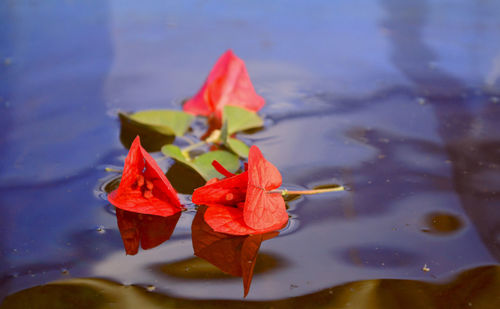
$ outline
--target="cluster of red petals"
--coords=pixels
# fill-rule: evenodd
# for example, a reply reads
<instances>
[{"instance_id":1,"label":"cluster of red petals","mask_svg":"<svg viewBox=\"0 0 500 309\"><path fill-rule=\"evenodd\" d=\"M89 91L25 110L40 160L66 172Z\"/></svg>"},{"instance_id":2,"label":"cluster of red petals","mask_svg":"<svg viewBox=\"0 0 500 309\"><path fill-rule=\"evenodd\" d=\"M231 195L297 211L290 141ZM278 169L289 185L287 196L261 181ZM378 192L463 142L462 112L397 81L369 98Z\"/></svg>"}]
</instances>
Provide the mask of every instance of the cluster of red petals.
<instances>
[{"instance_id":1,"label":"cluster of red petals","mask_svg":"<svg viewBox=\"0 0 500 309\"><path fill-rule=\"evenodd\" d=\"M119 187L108 195L108 199L110 203L119 208L128 211L139 213L155 215L166 217L175 214L183 209L176 192L156 162L141 145L139 137L137 136L131 146L125 162L121 180Z\"/></svg>"},{"instance_id":2,"label":"cluster of red petals","mask_svg":"<svg viewBox=\"0 0 500 309\"><path fill-rule=\"evenodd\" d=\"M253 111L257 111L261 109L265 103L264 99L256 93L252 84L244 63L241 59L236 56L230 49L220 57L212 69L205 82L197 94L185 103L183 107L184 111L197 115L206 116L216 119L219 125L221 124L222 114L225 105L232 105L241 107Z\"/></svg>"},{"instance_id":3,"label":"cluster of red petals","mask_svg":"<svg viewBox=\"0 0 500 309\"><path fill-rule=\"evenodd\" d=\"M282 195L278 192L269 192L280 187L282 180L281 175L276 167L264 158L258 147L252 146L249 153L248 170L238 175L233 175L226 171L220 171L230 176L222 180L210 180L206 185L195 190L192 196L192 201L197 204L209 206L204 217L206 221L214 231L234 235L262 234L282 228L288 220L288 216ZM217 164L215 166L220 170L221 166Z\"/></svg>"}]
</instances>

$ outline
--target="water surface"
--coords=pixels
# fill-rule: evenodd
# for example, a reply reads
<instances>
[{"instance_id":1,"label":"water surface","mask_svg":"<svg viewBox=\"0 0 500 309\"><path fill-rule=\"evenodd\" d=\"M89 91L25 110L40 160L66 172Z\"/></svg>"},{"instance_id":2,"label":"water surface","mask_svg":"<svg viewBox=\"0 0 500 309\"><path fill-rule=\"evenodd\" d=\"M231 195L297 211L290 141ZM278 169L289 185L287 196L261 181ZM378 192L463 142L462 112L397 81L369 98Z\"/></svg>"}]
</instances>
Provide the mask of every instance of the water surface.
<instances>
[{"instance_id":1,"label":"water surface","mask_svg":"<svg viewBox=\"0 0 500 309\"><path fill-rule=\"evenodd\" d=\"M494 1L402 1L272 2L166 2L97 1L5 1L1 4L0 97L2 132L0 136L2 159L0 165L1 245L0 291L7 307L23 306L22 299L35 299L39 304L69 301L62 296L69 291L80 298L82 308L123 301L122 307L138 302L148 306L209 307L236 303L249 307L272 306L276 307L305 306L381 308L416 307L498 307L500 244L500 122L500 4ZM99 186L110 179L103 168L108 165L122 166L126 150L121 144L117 110L132 111L149 108L180 109L181 100L195 93L218 56L229 48L244 59L257 91L268 101L262 112L267 127L255 133L242 136L248 143L258 145L266 157L282 172L285 188L305 188L336 183L347 185L350 191L300 198L289 203L292 220L278 237L262 242L250 292L243 303L241 278L225 275L193 255L190 226L195 213L183 213L170 240L155 248L126 256L113 208L109 206ZM162 161L165 170L172 162Z\"/></svg>"}]
</instances>

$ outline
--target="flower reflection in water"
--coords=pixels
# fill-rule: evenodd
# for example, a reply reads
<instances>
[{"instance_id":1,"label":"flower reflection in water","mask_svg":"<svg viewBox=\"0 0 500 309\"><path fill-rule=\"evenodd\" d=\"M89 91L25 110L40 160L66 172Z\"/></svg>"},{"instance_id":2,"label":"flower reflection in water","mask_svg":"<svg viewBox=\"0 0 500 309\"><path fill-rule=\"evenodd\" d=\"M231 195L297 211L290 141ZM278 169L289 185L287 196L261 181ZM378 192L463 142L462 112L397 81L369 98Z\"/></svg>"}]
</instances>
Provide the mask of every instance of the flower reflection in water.
<instances>
[{"instance_id":1,"label":"flower reflection in water","mask_svg":"<svg viewBox=\"0 0 500 309\"><path fill-rule=\"evenodd\" d=\"M216 232L204 221L204 214L208 207L202 205L198 210L191 227L192 233L192 242L195 255L207 261L217 267L224 272L234 276L242 277L244 289L244 297L248 294L250 287L257 257L260 246L263 241L276 237L280 233L276 231L263 234L239 236L235 236L222 233Z\"/></svg>"},{"instance_id":2,"label":"flower reflection in water","mask_svg":"<svg viewBox=\"0 0 500 309\"><path fill-rule=\"evenodd\" d=\"M157 246L168 240L171 236L180 217L181 212L178 212L170 216L166 217L131 212L116 208L116 214L118 226L123 242L126 254L131 255L137 254L140 244L143 250L147 250Z\"/></svg>"}]
</instances>

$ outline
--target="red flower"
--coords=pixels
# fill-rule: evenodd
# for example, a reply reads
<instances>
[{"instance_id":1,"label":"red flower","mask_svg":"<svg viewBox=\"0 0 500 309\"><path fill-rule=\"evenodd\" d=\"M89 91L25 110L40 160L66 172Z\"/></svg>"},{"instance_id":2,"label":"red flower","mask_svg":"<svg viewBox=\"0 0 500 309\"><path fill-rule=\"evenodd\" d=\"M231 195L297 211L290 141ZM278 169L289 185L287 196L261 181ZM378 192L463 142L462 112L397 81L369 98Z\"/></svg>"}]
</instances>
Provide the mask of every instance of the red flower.
<instances>
[{"instance_id":1,"label":"red flower","mask_svg":"<svg viewBox=\"0 0 500 309\"><path fill-rule=\"evenodd\" d=\"M183 207L180 203L176 192L166 177L153 158L141 147L139 136L137 136L133 142L126 158L121 180L119 187L108 195L109 202L115 206L124 210L140 213L162 216L169 216L181 211Z\"/></svg>"},{"instance_id":2,"label":"red flower","mask_svg":"<svg viewBox=\"0 0 500 309\"><path fill-rule=\"evenodd\" d=\"M211 180L204 186L195 190L192 197L192 201L197 204L203 204L209 206L205 214L205 221L217 232L235 235L243 235L264 233L282 228L288 220L288 216L283 198L279 192L269 192L281 186L282 178L277 168L264 158L258 147L252 146L249 153L248 170L238 175L233 175L221 167L217 162L214 166L228 178L218 181Z\"/></svg>"},{"instance_id":3,"label":"red flower","mask_svg":"<svg viewBox=\"0 0 500 309\"><path fill-rule=\"evenodd\" d=\"M208 116L215 119L220 127L223 109L225 105L233 105L245 108L252 111L259 111L265 103L264 99L255 92L243 60L234 55L232 51L228 49L219 59L212 69L204 84L196 95L186 102L183 107L184 111L197 115Z\"/></svg>"}]
</instances>

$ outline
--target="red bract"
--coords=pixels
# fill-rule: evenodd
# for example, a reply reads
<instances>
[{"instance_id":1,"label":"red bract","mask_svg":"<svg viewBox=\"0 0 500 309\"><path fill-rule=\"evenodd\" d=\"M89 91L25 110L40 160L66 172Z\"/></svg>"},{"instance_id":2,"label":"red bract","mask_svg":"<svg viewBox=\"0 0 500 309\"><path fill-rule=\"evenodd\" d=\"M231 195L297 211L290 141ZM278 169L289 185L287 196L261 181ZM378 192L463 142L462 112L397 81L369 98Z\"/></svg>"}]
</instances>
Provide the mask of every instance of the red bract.
<instances>
[{"instance_id":1,"label":"red bract","mask_svg":"<svg viewBox=\"0 0 500 309\"><path fill-rule=\"evenodd\" d=\"M192 197L194 203L210 206L205 213L205 220L215 231L235 235L243 235L264 233L282 228L288 220L285 204L280 192L269 192L281 186L281 176L277 168L264 158L258 147L252 146L249 153L248 170L238 175L234 175L215 182L210 181L204 186L195 190Z\"/></svg>"},{"instance_id":2,"label":"red bract","mask_svg":"<svg viewBox=\"0 0 500 309\"><path fill-rule=\"evenodd\" d=\"M176 192L156 162L141 146L139 136L137 136L131 146L128 154L126 158L121 180L119 187L108 195L109 202L115 206L124 210L139 213L163 216L170 216L182 210L182 206L180 203Z\"/></svg>"},{"instance_id":3,"label":"red bract","mask_svg":"<svg viewBox=\"0 0 500 309\"><path fill-rule=\"evenodd\" d=\"M183 107L184 111L197 115L207 116L215 118L219 127L221 123L223 109L225 105L232 105L242 107L252 111L257 111L261 109L265 103L264 99L255 92L243 60L234 55L232 51L228 50L220 57L212 69L204 84L196 95L186 102Z\"/></svg>"}]
</instances>

